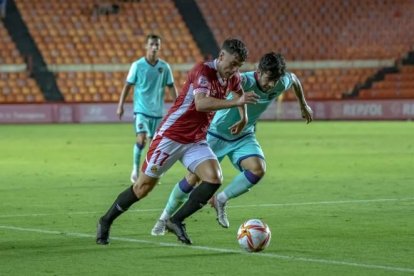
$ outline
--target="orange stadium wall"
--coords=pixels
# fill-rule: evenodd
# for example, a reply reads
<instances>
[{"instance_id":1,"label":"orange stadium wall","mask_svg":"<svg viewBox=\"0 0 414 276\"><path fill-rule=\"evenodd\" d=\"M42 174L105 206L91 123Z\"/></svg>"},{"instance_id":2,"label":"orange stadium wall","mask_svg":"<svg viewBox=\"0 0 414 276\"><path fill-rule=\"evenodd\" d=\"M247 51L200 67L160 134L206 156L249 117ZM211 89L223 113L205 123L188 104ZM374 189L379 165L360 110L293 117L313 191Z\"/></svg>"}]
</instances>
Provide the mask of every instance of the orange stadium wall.
<instances>
[{"instance_id":1,"label":"orange stadium wall","mask_svg":"<svg viewBox=\"0 0 414 276\"><path fill-rule=\"evenodd\" d=\"M125 115L122 121L117 118L116 113L117 104L104 104L92 103L90 104L20 104L0 105L0 124L17 123L103 123L126 122L132 121L132 104L126 104L125 109ZM341 101L332 101L308 102L314 112L315 120L410 120L414 119L414 100L373 100L369 101L353 100L343 100ZM261 117L262 120L300 120L300 114L297 102L282 102L281 104L273 103ZM170 104L166 104L166 110L169 108Z\"/></svg>"}]
</instances>

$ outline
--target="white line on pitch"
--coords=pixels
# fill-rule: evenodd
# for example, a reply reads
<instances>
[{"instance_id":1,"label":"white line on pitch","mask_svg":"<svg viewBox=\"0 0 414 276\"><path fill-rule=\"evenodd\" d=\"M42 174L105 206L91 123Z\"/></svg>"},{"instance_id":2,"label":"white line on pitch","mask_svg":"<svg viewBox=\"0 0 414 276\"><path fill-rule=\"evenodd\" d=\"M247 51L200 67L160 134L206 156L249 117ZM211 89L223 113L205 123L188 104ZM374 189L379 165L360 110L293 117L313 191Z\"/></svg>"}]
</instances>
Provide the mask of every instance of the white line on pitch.
<instances>
[{"instance_id":1,"label":"white line on pitch","mask_svg":"<svg viewBox=\"0 0 414 276\"><path fill-rule=\"evenodd\" d=\"M319 205L340 204L363 204L368 203L398 201L407 201L414 200L414 198L384 198L382 199L375 199L357 200L353 200L331 201L310 202L296 203L283 203L279 204L275 203L267 204L239 205L229 206L229 208L233 208L254 207L284 207L293 206L314 205Z\"/></svg>"},{"instance_id":2,"label":"white line on pitch","mask_svg":"<svg viewBox=\"0 0 414 276\"><path fill-rule=\"evenodd\" d=\"M237 208L268 207L285 207L298 206L321 205L325 205L348 204L363 204L381 202L409 201L414 200L414 196L409 198L389 198L377 199L355 200L327 201L312 202L284 203L253 204L247 205L229 205L228 208ZM27 217L47 216L58 215L80 215L99 214L103 212L89 211L79 211L77 212L55 213L48 213L26 214L8 214L0 215L0 218ZM163 210L158 208L150 209L130 209L129 212L159 212Z\"/></svg>"},{"instance_id":3,"label":"white line on pitch","mask_svg":"<svg viewBox=\"0 0 414 276\"><path fill-rule=\"evenodd\" d=\"M176 243L156 242L152 241L135 239L131 238L111 237L111 240L134 243L150 244L167 247L181 247L189 249L197 250L240 254L250 256L273 258L288 261L295 261L333 265L351 266L354 267L374 269L391 271L408 272L414 272L414 268L394 267L396 266L378 265L368 264L352 262L322 259L301 257L282 255L271 253L248 253L243 251L231 249L209 247L205 246L189 246ZM62 235L79 238L86 238L95 239L94 235L82 233L70 232L65 232L53 230L48 230L10 226L0 225L0 229L16 231L32 232L41 234Z\"/></svg>"}]
</instances>

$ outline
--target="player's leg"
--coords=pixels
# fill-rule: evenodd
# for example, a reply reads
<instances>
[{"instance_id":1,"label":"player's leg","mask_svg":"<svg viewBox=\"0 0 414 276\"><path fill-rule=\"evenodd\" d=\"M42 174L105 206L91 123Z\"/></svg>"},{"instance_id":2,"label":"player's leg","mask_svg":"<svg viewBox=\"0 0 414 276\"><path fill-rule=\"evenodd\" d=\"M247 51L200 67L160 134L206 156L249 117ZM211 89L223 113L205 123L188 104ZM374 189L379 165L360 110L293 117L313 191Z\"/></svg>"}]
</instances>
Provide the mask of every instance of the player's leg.
<instances>
[{"instance_id":1,"label":"player's leg","mask_svg":"<svg viewBox=\"0 0 414 276\"><path fill-rule=\"evenodd\" d=\"M150 122L148 118L141 114L136 114L135 117L135 123L134 121L136 136L136 142L133 148L133 168L131 174L131 182L134 183L138 179L140 164L141 154L144 149L147 142L150 129Z\"/></svg>"},{"instance_id":2,"label":"player's leg","mask_svg":"<svg viewBox=\"0 0 414 276\"><path fill-rule=\"evenodd\" d=\"M226 228L230 227L226 211L226 205L228 200L239 196L247 192L264 176L266 168L266 164L264 159L264 155L259 144L253 136L242 139L237 144L233 144L233 148L229 152L229 157L235 167L239 169L240 173L235 177L232 180L225 188L225 189L212 198L211 203L216 210L217 214L217 219L220 225Z\"/></svg>"},{"instance_id":3,"label":"player's leg","mask_svg":"<svg viewBox=\"0 0 414 276\"><path fill-rule=\"evenodd\" d=\"M100 244L105 245L109 243L109 234L110 228L115 219L123 213L128 210L131 205L143 198L151 191L156 184L158 180L158 178L151 177L141 173L138 179L135 184L129 187L118 195L114 202L104 215L99 219L97 229L96 243Z\"/></svg>"},{"instance_id":4,"label":"player's leg","mask_svg":"<svg viewBox=\"0 0 414 276\"><path fill-rule=\"evenodd\" d=\"M257 156L252 156L254 157L249 157L241 161L241 166L243 171L236 176L232 181L222 192L217 195L218 200L225 202L230 199L235 198L247 192L256 184L257 184L264 175L266 170L266 165L265 160Z\"/></svg>"},{"instance_id":5,"label":"player's leg","mask_svg":"<svg viewBox=\"0 0 414 276\"><path fill-rule=\"evenodd\" d=\"M198 181L198 177L193 173L189 172L187 176L185 177L175 185L169 196L169 198L165 207L162 212L160 217L152 229L151 232L152 235L156 236L165 234L166 226L166 222L178 209L188 198L191 191Z\"/></svg>"},{"instance_id":6,"label":"player's leg","mask_svg":"<svg viewBox=\"0 0 414 276\"><path fill-rule=\"evenodd\" d=\"M192 243L187 234L183 222L185 219L193 214L204 206L217 190L220 186L222 181L222 174L220 165L216 157L206 143L200 143L187 150L183 157L182 162L189 170L194 172L201 180L200 184L192 191L187 201L183 205L167 222L167 228L171 231L173 231L181 241L187 244L191 244Z\"/></svg>"},{"instance_id":7,"label":"player's leg","mask_svg":"<svg viewBox=\"0 0 414 276\"><path fill-rule=\"evenodd\" d=\"M156 223L151 231L152 235L163 235L165 231L166 220L172 216L182 204L184 202L188 199L189 193L194 189L190 188L194 186L201 180L193 173L189 172L185 178L175 185L174 189L170 194L168 202L161 215L159 219ZM217 158L220 163L225 156L226 156L228 147L226 147L227 142L219 139L214 136L207 135L207 141L211 149L217 157Z\"/></svg>"},{"instance_id":8,"label":"player's leg","mask_svg":"<svg viewBox=\"0 0 414 276\"><path fill-rule=\"evenodd\" d=\"M98 223L96 241L99 244L109 244L109 234L110 228L114 220L127 210L131 205L145 197L154 187L163 173L164 173L182 156L181 149L171 140L158 137L151 144L146 157L145 162L142 167L142 172L133 186L128 188L120 194L118 196L112 205L104 215L99 219ZM165 154L168 152L172 154Z\"/></svg>"},{"instance_id":9,"label":"player's leg","mask_svg":"<svg viewBox=\"0 0 414 276\"><path fill-rule=\"evenodd\" d=\"M222 181L221 170L220 166L217 160L210 159L205 161L198 166L195 170L195 174L199 176L201 182L192 192L189 197L185 204L173 215L172 220L178 221L182 221L203 207L220 186Z\"/></svg>"},{"instance_id":10,"label":"player's leg","mask_svg":"<svg viewBox=\"0 0 414 276\"><path fill-rule=\"evenodd\" d=\"M263 151L262 150L254 135L248 136L242 139L235 144L230 154L228 155L232 163L240 172L226 187L222 192L217 195L217 200L224 202L228 200L239 196L245 193L259 181L264 176L266 169L266 164Z\"/></svg>"},{"instance_id":11,"label":"player's leg","mask_svg":"<svg viewBox=\"0 0 414 276\"><path fill-rule=\"evenodd\" d=\"M161 123L162 119L162 117L158 118L147 118L149 123L148 124L147 141L147 143L151 143L152 140L156 134L156 132ZM158 184L161 184L161 181L158 181Z\"/></svg>"},{"instance_id":12,"label":"player's leg","mask_svg":"<svg viewBox=\"0 0 414 276\"><path fill-rule=\"evenodd\" d=\"M131 182L133 183L138 179L139 173L140 162L142 151L144 150L147 139L146 133L138 133L136 137L136 142L133 149L133 168L131 174Z\"/></svg>"}]
</instances>

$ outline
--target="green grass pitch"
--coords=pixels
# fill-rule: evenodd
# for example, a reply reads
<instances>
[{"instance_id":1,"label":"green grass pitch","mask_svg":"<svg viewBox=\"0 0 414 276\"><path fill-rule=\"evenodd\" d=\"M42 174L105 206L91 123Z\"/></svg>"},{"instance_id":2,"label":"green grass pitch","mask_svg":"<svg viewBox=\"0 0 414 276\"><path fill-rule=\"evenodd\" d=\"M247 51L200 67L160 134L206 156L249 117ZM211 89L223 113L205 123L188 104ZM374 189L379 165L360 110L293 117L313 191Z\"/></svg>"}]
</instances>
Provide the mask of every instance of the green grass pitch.
<instances>
[{"instance_id":1,"label":"green grass pitch","mask_svg":"<svg viewBox=\"0 0 414 276\"><path fill-rule=\"evenodd\" d=\"M251 192L229 202L228 212L231 225L229 229L220 228L215 219L215 212L208 206L187 219L187 229L194 242L194 246L184 246L171 234L161 237L152 237L149 232L159 215L174 184L184 176L185 171L178 162L163 178L161 182L147 198L136 204L113 224L111 245L105 247L96 245L94 239L97 219L109 206L118 194L128 186L134 138L132 124L34 125L1 125L0 131L0 275L250 275L254 274L269 275L401 275L414 273L414 126L412 122L315 122L309 125L301 122L260 122L257 134L267 158L267 175ZM236 242L237 227L248 218L262 218L272 231L271 245L262 253L243 253ZM226 184L237 173L227 160L222 165Z\"/></svg>"}]
</instances>

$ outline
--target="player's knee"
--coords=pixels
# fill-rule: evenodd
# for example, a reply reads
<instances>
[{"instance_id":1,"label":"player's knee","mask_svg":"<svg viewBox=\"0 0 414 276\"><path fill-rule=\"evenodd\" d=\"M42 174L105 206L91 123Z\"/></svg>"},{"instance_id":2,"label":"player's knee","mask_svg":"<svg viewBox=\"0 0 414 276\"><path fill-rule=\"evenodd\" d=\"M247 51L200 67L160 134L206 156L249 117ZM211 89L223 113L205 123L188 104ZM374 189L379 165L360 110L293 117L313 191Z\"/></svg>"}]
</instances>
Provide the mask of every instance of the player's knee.
<instances>
[{"instance_id":1,"label":"player's knee","mask_svg":"<svg viewBox=\"0 0 414 276\"><path fill-rule=\"evenodd\" d=\"M195 173L201 181L203 181L211 183L216 183L221 184L223 178L221 169L219 163L215 160L207 160L203 162L196 168L196 169Z\"/></svg>"},{"instance_id":2,"label":"player's knee","mask_svg":"<svg viewBox=\"0 0 414 276\"><path fill-rule=\"evenodd\" d=\"M247 170L249 171L256 176L260 178L261 178L265 175L266 171L266 164L262 159L261 162L254 163L253 166L249 166L245 167L246 172Z\"/></svg>"},{"instance_id":3,"label":"player's knee","mask_svg":"<svg viewBox=\"0 0 414 276\"><path fill-rule=\"evenodd\" d=\"M200 179L199 179L197 175L193 173L188 173L186 177L185 178L187 181L189 185L194 186L198 183Z\"/></svg>"},{"instance_id":4,"label":"player's knee","mask_svg":"<svg viewBox=\"0 0 414 276\"><path fill-rule=\"evenodd\" d=\"M223 176L221 170L215 170L215 171L211 173L209 179L205 179L204 181L208 181L206 182L221 184L223 180Z\"/></svg>"},{"instance_id":5,"label":"player's knee","mask_svg":"<svg viewBox=\"0 0 414 276\"><path fill-rule=\"evenodd\" d=\"M138 134L136 138L136 144L139 149L143 149L144 148L146 144L147 138L146 134Z\"/></svg>"},{"instance_id":6,"label":"player's knee","mask_svg":"<svg viewBox=\"0 0 414 276\"><path fill-rule=\"evenodd\" d=\"M139 150L141 150L145 148L145 143L138 143L137 141L136 145Z\"/></svg>"},{"instance_id":7,"label":"player's knee","mask_svg":"<svg viewBox=\"0 0 414 276\"><path fill-rule=\"evenodd\" d=\"M203 180L203 181L213 183L221 184L222 182L222 178L220 177L212 177L204 179Z\"/></svg>"},{"instance_id":8,"label":"player's knee","mask_svg":"<svg viewBox=\"0 0 414 276\"><path fill-rule=\"evenodd\" d=\"M156 182L152 181L140 181L138 180L133 186L133 190L136 196L140 199L141 199L147 196L152 190L155 186Z\"/></svg>"},{"instance_id":9,"label":"player's knee","mask_svg":"<svg viewBox=\"0 0 414 276\"><path fill-rule=\"evenodd\" d=\"M254 171L249 170L245 170L244 173L245 176L249 182L253 184L257 184L261 179L264 175L265 171L264 170L258 171L252 172Z\"/></svg>"},{"instance_id":10,"label":"player's knee","mask_svg":"<svg viewBox=\"0 0 414 276\"><path fill-rule=\"evenodd\" d=\"M265 171L266 172L264 167L260 166L253 168L249 168L245 170L248 171L249 171L256 176L261 178L265 175Z\"/></svg>"},{"instance_id":11,"label":"player's knee","mask_svg":"<svg viewBox=\"0 0 414 276\"><path fill-rule=\"evenodd\" d=\"M202 177L201 180L205 182L221 184L223 179L223 177L221 173L210 173L212 174L207 174Z\"/></svg>"}]
</instances>

